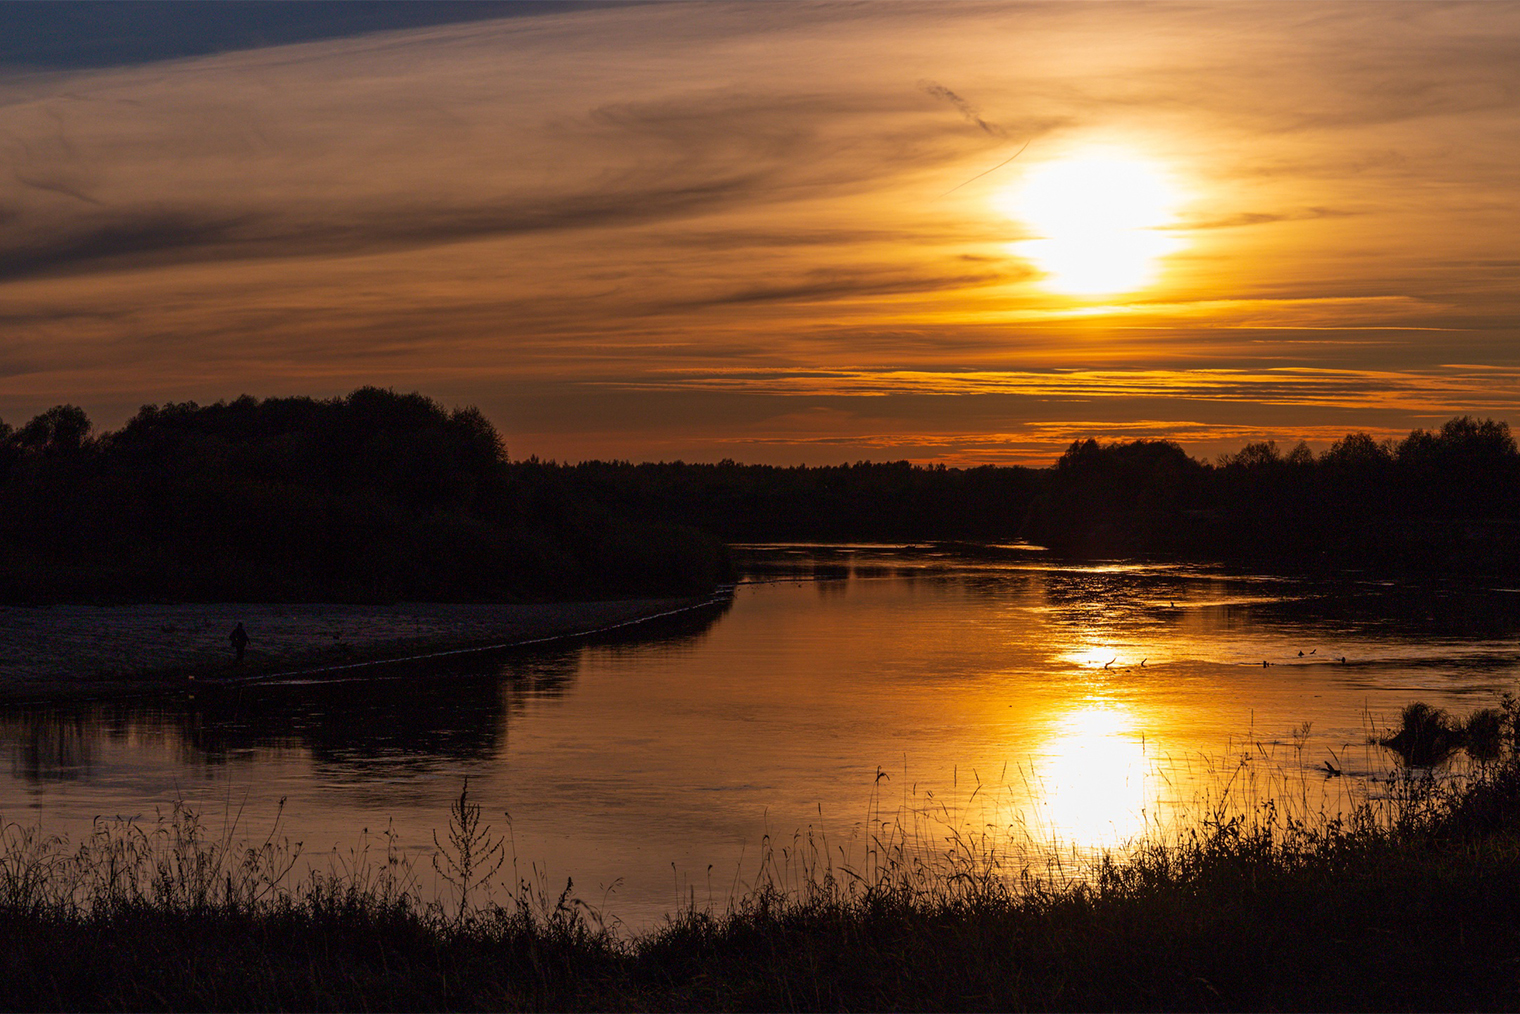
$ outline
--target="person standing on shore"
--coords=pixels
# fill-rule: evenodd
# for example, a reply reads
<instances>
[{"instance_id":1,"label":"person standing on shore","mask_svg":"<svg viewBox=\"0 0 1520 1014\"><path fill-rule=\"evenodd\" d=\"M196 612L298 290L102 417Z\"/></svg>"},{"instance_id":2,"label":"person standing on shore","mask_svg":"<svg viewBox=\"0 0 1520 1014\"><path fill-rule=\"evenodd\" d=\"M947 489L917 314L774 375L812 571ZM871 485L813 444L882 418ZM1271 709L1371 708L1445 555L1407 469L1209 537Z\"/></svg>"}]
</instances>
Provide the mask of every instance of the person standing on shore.
<instances>
[{"instance_id":1,"label":"person standing on shore","mask_svg":"<svg viewBox=\"0 0 1520 1014\"><path fill-rule=\"evenodd\" d=\"M239 622L230 635L229 640L235 652L235 662L240 664L243 660L247 646L251 639L244 629L243 622Z\"/></svg>"}]
</instances>

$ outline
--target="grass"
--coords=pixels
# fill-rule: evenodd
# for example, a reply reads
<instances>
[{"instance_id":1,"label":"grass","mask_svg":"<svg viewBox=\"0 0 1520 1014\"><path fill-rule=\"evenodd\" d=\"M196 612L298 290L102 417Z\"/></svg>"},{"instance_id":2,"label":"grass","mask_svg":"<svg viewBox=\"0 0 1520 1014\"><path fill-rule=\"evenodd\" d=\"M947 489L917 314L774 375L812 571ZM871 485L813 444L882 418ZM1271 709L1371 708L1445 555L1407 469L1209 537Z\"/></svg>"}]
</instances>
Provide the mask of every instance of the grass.
<instances>
[{"instance_id":1,"label":"grass","mask_svg":"<svg viewBox=\"0 0 1520 1014\"><path fill-rule=\"evenodd\" d=\"M1099 861L1085 878L1034 875L990 837L938 832L899 813L874 819L879 832L861 862L851 865L825 841L808 836L765 845L753 881L724 909L689 907L650 932L625 936L573 896L506 867L502 832L491 828L465 786L453 806L433 865L452 893L444 902L423 899L412 862L385 836L367 841L326 872L295 878L298 852L275 830L252 843L236 839L236 820L215 834L181 806L149 825L111 821L77 844L7 824L0 847L0 1002L10 1009L805 1009L1378 1009L1514 1009L1520 1005L1520 756L1515 747L1515 704L1501 712L1500 751L1454 781L1412 768L1341 816L1312 816L1268 796L1235 811L1222 804L1181 832Z\"/></svg>"}]
</instances>

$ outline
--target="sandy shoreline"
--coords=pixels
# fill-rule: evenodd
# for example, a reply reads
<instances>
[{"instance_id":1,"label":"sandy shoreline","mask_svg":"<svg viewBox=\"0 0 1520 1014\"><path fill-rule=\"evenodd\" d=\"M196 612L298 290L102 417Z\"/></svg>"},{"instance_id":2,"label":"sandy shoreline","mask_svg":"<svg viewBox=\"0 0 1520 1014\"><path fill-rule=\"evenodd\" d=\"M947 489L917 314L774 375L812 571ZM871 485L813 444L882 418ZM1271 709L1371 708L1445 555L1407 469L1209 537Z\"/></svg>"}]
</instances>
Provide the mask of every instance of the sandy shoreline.
<instances>
[{"instance_id":1,"label":"sandy shoreline","mask_svg":"<svg viewBox=\"0 0 1520 1014\"><path fill-rule=\"evenodd\" d=\"M540 639L583 634L701 604L708 600L664 598L568 603L522 604L402 603L391 605L193 603L173 605L0 607L0 698L29 698L143 692L181 688L196 680L245 679L451 650L518 644ZM251 639L244 664L235 667L228 634L241 621Z\"/></svg>"}]
</instances>

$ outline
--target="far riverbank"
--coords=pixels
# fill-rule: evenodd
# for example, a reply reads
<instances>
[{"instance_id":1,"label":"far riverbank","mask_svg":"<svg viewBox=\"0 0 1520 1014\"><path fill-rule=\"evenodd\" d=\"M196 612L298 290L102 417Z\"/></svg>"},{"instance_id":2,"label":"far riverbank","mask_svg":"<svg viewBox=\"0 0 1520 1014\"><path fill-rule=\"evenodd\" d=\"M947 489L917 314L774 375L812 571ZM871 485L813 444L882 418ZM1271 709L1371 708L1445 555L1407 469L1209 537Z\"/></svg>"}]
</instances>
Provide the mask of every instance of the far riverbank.
<instances>
[{"instance_id":1,"label":"far riverbank","mask_svg":"<svg viewBox=\"0 0 1520 1014\"><path fill-rule=\"evenodd\" d=\"M512 647L543 640L584 635L702 606L714 600L706 596L524 604L470 603L402 603L387 605L202 603L89 606L0 607L0 700L88 696L181 689L192 683L254 680L355 667L437 653ZM251 639L243 663L236 663L228 635L240 621Z\"/></svg>"}]
</instances>

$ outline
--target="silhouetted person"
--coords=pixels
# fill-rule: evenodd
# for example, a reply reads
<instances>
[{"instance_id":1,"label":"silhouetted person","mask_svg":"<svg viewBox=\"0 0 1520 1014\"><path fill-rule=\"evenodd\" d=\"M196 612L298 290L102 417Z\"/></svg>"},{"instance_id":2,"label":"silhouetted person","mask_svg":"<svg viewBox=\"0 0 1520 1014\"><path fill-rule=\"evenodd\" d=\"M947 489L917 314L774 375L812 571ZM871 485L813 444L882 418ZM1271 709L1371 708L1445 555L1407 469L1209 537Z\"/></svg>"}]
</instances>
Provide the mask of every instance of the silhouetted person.
<instances>
[{"instance_id":1,"label":"silhouetted person","mask_svg":"<svg viewBox=\"0 0 1520 1014\"><path fill-rule=\"evenodd\" d=\"M235 661L239 663L243 661L247 646L250 640L242 622L239 622L230 635L229 640L235 652Z\"/></svg>"}]
</instances>

